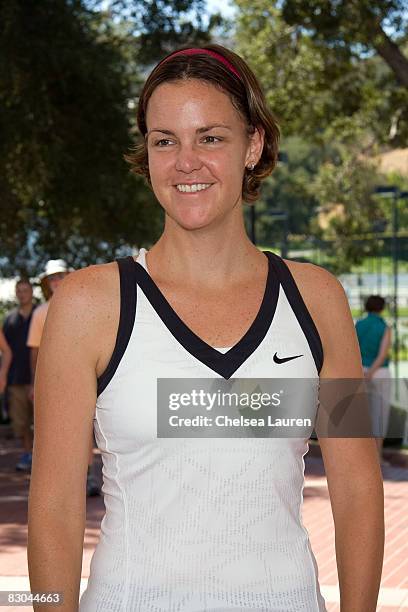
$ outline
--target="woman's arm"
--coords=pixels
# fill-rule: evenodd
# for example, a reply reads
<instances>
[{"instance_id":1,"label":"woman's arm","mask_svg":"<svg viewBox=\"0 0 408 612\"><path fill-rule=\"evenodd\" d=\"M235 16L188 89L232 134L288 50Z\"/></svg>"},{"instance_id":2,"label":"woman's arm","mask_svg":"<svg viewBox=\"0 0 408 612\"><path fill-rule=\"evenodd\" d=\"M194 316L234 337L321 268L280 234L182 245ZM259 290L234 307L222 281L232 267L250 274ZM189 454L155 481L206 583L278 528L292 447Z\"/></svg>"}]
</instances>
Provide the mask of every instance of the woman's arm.
<instances>
[{"instance_id":1,"label":"woman's arm","mask_svg":"<svg viewBox=\"0 0 408 612\"><path fill-rule=\"evenodd\" d=\"M33 460L28 509L28 560L31 590L35 592L61 592L65 601L59 610L77 612L78 606L86 510L86 477L96 398L96 366L99 358L98 349L102 335L100 308L104 301L103 292L107 290L100 278L99 265L69 274L59 287L50 304L38 357L35 383ZM38 612L49 608L39 604L33 607Z\"/></svg>"},{"instance_id":2,"label":"woman's arm","mask_svg":"<svg viewBox=\"0 0 408 612\"><path fill-rule=\"evenodd\" d=\"M391 329L387 326L384 332L380 345L378 354L375 360L370 367L366 373L366 378L372 378L377 369L383 365L384 361L388 354L391 343Z\"/></svg>"},{"instance_id":3,"label":"woman's arm","mask_svg":"<svg viewBox=\"0 0 408 612\"><path fill-rule=\"evenodd\" d=\"M9 369L12 359L12 352L3 333L0 328L0 350L1 356L0 379L0 393L3 393L6 387L7 383L7 377Z\"/></svg>"},{"instance_id":4,"label":"woman's arm","mask_svg":"<svg viewBox=\"0 0 408 612\"><path fill-rule=\"evenodd\" d=\"M323 438L319 440L324 462L335 527L335 543L341 601L341 612L375 612L382 570L384 541L383 488L375 440L371 438ZM356 332L345 292L341 284L333 275L316 266L310 266L309 301L314 319L321 337L324 351L324 364L320 375L321 379L363 379L361 359ZM312 294L320 296L318 302Z\"/></svg>"}]
</instances>

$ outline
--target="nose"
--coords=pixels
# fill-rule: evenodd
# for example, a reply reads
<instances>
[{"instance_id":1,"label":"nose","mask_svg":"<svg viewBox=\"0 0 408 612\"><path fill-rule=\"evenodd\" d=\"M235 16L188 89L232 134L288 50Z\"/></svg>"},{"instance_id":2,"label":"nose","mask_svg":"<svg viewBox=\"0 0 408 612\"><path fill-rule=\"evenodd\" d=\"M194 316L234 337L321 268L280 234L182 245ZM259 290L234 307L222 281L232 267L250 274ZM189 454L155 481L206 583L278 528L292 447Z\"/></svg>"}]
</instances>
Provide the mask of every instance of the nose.
<instances>
[{"instance_id":1,"label":"nose","mask_svg":"<svg viewBox=\"0 0 408 612\"><path fill-rule=\"evenodd\" d=\"M202 164L198 152L192 144L184 144L179 147L176 160L176 170L187 173L190 173L201 168Z\"/></svg>"}]
</instances>

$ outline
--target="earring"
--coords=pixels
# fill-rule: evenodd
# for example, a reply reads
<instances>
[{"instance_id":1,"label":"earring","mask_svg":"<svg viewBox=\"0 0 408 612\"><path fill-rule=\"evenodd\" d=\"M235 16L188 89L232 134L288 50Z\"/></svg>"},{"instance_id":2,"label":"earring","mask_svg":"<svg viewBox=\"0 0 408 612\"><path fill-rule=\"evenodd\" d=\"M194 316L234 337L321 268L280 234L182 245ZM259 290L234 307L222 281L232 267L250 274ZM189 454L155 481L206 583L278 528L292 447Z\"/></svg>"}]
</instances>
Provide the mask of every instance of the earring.
<instances>
[{"instance_id":1,"label":"earring","mask_svg":"<svg viewBox=\"0 0 408 612\"><path fill-rule=\"evenodd\" d=\"M252 163L250 164L249 164L247 168L251 171L254 169L255 165L256 164Z\"/></svg>"}]
</instances>

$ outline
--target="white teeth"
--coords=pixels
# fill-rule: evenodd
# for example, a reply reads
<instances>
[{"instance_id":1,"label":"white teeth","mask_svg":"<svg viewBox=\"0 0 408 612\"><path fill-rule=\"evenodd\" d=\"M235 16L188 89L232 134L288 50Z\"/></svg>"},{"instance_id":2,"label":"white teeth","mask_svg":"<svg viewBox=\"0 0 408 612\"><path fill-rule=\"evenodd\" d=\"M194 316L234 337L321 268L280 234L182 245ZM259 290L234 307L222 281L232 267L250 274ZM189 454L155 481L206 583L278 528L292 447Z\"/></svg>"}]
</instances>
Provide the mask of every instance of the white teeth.
<instances>
[{"instance_id":1,"label":"white teeth","mask_svg":"<svg viewBox=\"0 0 408 612\"><path fill-rule=\"evenodd\" d=\"M211 186L211 184L197 184L189 185L183 184L179 184L175 186L177 187L177 189L182 192L194 192L203 190Z\"/></svg>"}]
</instances>

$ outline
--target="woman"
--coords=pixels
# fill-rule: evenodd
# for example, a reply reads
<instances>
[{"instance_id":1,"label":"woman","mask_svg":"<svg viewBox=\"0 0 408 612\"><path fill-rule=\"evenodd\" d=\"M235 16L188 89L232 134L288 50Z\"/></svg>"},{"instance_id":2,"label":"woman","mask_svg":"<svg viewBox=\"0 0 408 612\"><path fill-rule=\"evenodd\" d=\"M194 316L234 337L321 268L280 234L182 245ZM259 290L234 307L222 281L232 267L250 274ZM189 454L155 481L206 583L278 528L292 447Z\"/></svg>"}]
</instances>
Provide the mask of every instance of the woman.
<instances>
[{"instance_id":1,"label":"woman","mask_svg":"<svg viewBox=\"0 0 408 612\"><path fill-rule=\"evenodd\" d=\"M166 215L164 233L149 251L142 249L138 257L74 272L64 282L51 306L40 353L36 389L36 434L29 508L29 565L32 590L64 590L66 610L77 610L85 516L84 482L86 474L87 444L93 424L104 464L105 515L87 589L81 599L79 610L152 610L196 612L238 610L286 611L326 610L318 585L316 564L300 514L307 439L165 439L156 437L156 392L159 379L194 378L363 377L354 326L345 294L337 279L317 266L292 262L260 252L249 240L244 228L243 203L257 200L261 181L273 170L277 158L278 128L254 74L239 56L217 44L197 49L184 49L169 55L150 73L139 98L138 123L144 141L129 158L134 171L145 175ZM383 544L382 482L373 439L326 439L321 442L336 527L336 547L343 611L375 611L381 571ZM45 355L53 366L44 368Z\"/></svg>"},{"instance_id":2,"label":"woman","mask_svg":"<svg viewBox=\"0 0 408 612\"><path fill-rule=\"evenodd\" d=\"M390 465L387 461L382 458L382 451L384 438L387 432L390 410L391 379L389 367L389 360L388 356L391 345L391 330L381 315L385 305L385 299L378 295L371 295L366 299L365 308L367 315L356 322L356 330L359 343L365 378L369 381L369 392L371 413L375 427L379 430L376 439L380 461L382 465Z\"/></svg>"}]
</instances>

